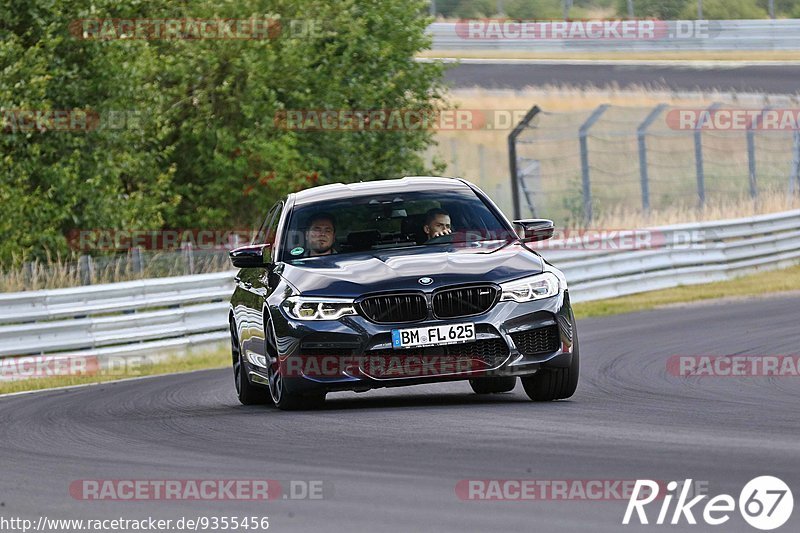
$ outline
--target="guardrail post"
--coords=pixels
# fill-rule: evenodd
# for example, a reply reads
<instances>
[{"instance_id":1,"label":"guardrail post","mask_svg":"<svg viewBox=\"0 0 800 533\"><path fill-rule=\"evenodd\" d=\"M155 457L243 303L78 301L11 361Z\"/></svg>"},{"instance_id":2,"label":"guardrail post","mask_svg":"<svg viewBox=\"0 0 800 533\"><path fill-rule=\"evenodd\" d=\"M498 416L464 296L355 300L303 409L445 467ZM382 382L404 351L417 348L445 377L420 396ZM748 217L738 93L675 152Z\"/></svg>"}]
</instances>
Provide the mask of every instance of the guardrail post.
<instances>
[{"instance_id":1,"label":"guardrail post","mask_svg":"<svg viewBox=\"0 0 800 533\"><path fill-rule=\"evenodd\" d=\"M94 274L94 267L93 262L91 256L87 255L81 255L78 262L79 274L81 285L91 285Z\"/></svg>"},{"instance_id":2,"label":"guardrail post","mask_svg":"<svg viewBox=\"0 0 800 533\"><path fill-rule=\"evenodd\" d=\"M697 186L699 205L701 209L705 207L705 185L704 166L702 146L702 129L705 124L705 118L702 114L695 128L694 138ZM706 110L710 117L713 112L722 104L714 103Z\"/></svg>"},{"instance_id":3,"label":"guardrail post","mask_svg":"<svg viewBox=\"0 0 800 533\"><path fill-rule=\"evenodd\" d=\"M591 223L593 215L589 162L588 157L588 133L590 129L610 106L609 104L603 104L596 108L587 120L579 129L580 142L583 198L584 222L587 224Z\"/></svg>"},{"instance_id":4,"label":"guardrail post","mask_svg":"<svg viewBox=\"0 0 800 533\"><path fill-rule=\"evenodd\" d=\"M768 111L771 107L765 107L757 117L748 125L747 132L748 168L749 166L749 185L751 198L755 199L758 195L757 179L756 172L755 139L755 131L758 127L760 119L763 117L764 113Z\"/></svg>"},{"instance_id":5,"label":"guardrail post","mask_svg":"<svg viewBox=\"0 0 800 533\"><path fill-rule=\"evenodd\" d=\"M516 141L519 136L541 110L538 106L534 105L512 131L508 137L509 166L511 183L513 215L514 219L521 219L521 212L519 186L518 167L516 145Z\"/></svg>"},{"instance_id":6,"label":"guardrail post","mask_svg":"<svg viewBox=\"0 0 800 533\"><path fill-rule=\"evenodd\" d=\"M667 104L660 104L653 109L639 126L637 130L637 134L639 157L642 204L643 210L647 213L650 209L650 197L648 168L646 138L646 131L667 106Z\"/></svg>"}]
</instances>

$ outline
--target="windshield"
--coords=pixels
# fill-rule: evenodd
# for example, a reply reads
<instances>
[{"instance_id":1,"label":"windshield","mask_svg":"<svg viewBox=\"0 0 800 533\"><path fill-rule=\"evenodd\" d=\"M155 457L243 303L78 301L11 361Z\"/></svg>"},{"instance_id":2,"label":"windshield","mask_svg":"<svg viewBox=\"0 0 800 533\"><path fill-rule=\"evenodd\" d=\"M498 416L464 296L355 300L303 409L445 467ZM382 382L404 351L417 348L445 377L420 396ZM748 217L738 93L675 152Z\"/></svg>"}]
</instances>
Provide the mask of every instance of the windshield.
<instances>
[{"instance_id":1,"label":"windshield","mask_svg":"<svg viewBox=\"0 0 800 533\"><path fill-rule=\"evenodd\" d=\"M367 196L322 202L296 207L292 213L284 249L283 261L296 261L323 255L356 253L367 251L458 243L477 243L486 241L505 240L516 237L472 190L459 191L420 191L397 194Z\"/></svg>"}]
</instances>

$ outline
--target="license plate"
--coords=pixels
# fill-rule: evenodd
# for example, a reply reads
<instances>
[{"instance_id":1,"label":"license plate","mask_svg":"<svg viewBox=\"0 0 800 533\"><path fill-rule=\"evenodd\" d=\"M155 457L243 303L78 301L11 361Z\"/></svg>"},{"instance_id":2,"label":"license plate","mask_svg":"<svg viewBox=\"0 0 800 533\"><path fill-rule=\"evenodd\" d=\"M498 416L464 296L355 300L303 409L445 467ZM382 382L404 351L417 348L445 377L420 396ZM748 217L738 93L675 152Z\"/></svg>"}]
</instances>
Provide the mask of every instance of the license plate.
<instances>
[{"instance_id":1,"label":"license plate","mask_svg":"<svg viewBox=\"0 0 800 533\"><path fill-rule=\"evenodd\" d=\"M394 349L400 349L412 347L419 347L470 342L476 340L475 327L473 323L461 323L455 324L405 329L399 329L392 330L392 345Z\"/></svg>"}]
</instances>

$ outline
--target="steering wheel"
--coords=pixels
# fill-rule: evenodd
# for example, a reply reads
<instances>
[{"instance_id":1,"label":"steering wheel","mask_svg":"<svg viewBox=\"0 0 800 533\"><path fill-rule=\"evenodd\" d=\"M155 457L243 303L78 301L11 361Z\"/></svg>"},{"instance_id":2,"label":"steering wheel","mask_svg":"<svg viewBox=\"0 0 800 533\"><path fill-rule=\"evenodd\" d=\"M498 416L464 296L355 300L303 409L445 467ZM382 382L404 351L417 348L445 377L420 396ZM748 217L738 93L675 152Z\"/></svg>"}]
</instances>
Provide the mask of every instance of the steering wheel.
<instances>
[{"instance_id":1,"label":"steering wheel","mask_svg":"<svg viewBox=\"0 0 800 533\"><path fill-rule=\"evenodd\" d=\"M450 234L446 234L431 238L424 243L427 244L436 244L453 243L453 235L451 232Z\"/></svg>"}]
</instances>

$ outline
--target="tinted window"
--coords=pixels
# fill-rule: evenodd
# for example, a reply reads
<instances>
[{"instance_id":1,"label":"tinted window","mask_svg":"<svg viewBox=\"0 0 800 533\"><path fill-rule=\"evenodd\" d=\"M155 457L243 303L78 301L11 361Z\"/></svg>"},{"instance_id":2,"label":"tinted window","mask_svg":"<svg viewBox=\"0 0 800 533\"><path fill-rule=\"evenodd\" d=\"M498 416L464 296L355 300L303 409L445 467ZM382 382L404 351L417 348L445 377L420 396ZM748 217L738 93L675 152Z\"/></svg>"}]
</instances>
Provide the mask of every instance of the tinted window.
<instances>
[{"instance_id":1,"label":"tinted window","mask_svg":"<svg viewBox=\"0 0 800 533\"><path fill-rule=\"evenodd\" d=\"M284 261L294 261L329 253L343 254L419 246L430 246L455 242L497 240L516 237L471 190L459 191L420 191L389 195L380 195L350 198L315 203L296 207L292 213L285 242ZM449 229L450 235L436 236L436 230Z\"/></svg>"},{"instance_id":2,"label":"tinted window","mask_svg":"<svg viewBox=\"0 0 800 533\"><path fill-rule=\"evenodd\" d=\"M282 201L275 204L268 213L263 224L259 229L253 242L253 244L265 244L267 243L274 244L276 232L283 206L283 202Z\"/></svg>"}]
</instances>

